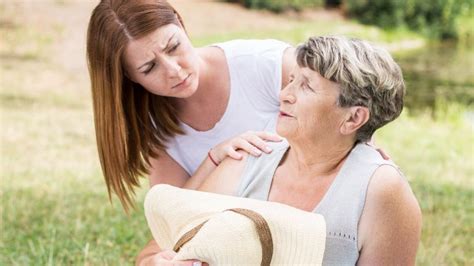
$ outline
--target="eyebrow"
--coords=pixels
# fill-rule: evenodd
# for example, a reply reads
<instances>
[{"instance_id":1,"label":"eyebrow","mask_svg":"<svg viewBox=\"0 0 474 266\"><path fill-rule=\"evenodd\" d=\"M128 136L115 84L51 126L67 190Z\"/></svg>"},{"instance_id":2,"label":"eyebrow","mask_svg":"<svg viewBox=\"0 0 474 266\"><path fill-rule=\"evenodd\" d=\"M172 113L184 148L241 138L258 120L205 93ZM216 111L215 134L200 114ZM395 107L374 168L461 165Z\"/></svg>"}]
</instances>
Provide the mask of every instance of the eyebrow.
<instances>
[{"instance_id":1,"label":"eyebrow","mask_svg":"<svg viewBox=\"0 0 474 266\"><path fill-rule=\"evenodd\" d=\"M175 36L177 32L175 32L169 37L171 38L168 38L167 44L165 46L162 50L162 51L166 51L168 48L169 50L169 46L171 39ZM141 69L141 68L150 64L153 63L154 58L150 60L138 67L137 66L137 70Z\"/></svg>"},{"instance_id":2,"label":"eyebrow","mask_svg":"<svg viewBox=\"0 0 474 266\"><path fill-rule=\"evenodd\" d=\"M309 88L313 90L315 89L311 86L311 82L310 78L303 74L302 77L303 75L304 80Z\"/></svg>"}]
</instances>

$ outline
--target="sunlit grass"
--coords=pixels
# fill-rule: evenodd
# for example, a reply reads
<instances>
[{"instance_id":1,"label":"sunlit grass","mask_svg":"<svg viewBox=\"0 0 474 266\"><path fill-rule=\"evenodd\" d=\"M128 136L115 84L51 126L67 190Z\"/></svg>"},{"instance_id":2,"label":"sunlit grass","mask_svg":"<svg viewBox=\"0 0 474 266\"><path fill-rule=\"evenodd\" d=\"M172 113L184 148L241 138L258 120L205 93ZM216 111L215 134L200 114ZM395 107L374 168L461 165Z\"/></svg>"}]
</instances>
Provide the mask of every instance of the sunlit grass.
<instances>
[{"instance_id":1,"label":"sunlit grass","mask_svg":"<svg viewBox=\"0 0 474 266\"><path fill-rule=\"evenodd\" d=\"M197 36L192 36L193 42L196 46L200 46L227 40L242 38L247 39L259 39L270 38L282 40L295 45L308 39L309 37L319 35L344 35L367 40L383 44L391 51L397 51L403 49L419 47L425 43L425 39L420 35L408 30L402 28L391 30L385 30L372 26L358 24L354 21L338 21L334 22L326 21L321 21L311 22L304 21L300 22L290 22L281 28L276 28L273 30L249 30L241 32L231 32L217 35Z\"/></svg>"},{"instance_id":2,"label":"sunlit grass","mask_svg":"<svg viewBox=\"0 0 474 266\"><path fill-rule=\"evenodd\" d=\"M147 188L147 181L137 193L137 210L126 216L115 198L113 206L109 203L96 152L90 94L87 76L68 71L48 60L52 42L61 34L59 29L44 35L20 25L8 29L10 35L3 41L9 41L1 49L0 71L1 165L1 179L0 190L1 206L0 265L131 265L138 252L150 237L142 211L143 198ZM423 235L418 257L418 265L472 265L474 241L472 235L474 222L473 195L474 160L473 155L474 135L472 114L474 109L464 106L439 104L435 113L410 115L409 109L397 120L378 132L376 138L378 146L383 147L400 166L407 177L423 209ZM385 32L373 27L363 26L350 22L310 24L303 22L263 32L237 32L216 36L193 36L197 45L237 38L275 38L297 43L314 34L347 34L380 42L386 42L418 39L417 35L409 32ZM31 38L33 46L22 46L26 37Z\"/></svg>"}]
</instances>

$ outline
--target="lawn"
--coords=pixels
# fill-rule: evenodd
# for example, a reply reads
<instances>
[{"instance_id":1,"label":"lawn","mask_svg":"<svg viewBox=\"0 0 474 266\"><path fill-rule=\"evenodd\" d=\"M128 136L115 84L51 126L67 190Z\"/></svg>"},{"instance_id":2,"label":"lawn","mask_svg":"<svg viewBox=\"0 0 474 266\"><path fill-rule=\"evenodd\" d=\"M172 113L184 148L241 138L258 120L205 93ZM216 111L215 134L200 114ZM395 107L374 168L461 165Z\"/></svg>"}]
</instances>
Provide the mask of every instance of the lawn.
<instances>
[{"instance_id":1,"label":"lawn","mask_svg":"<svg viewBox=\"0 0 474 266\"><path fill-rule=\"evenodd\" d=\"M109 203L96 152L90 91L84 60L84 25L92 5L75 1L46 1L40 6L0 4L0 52L1 180L0 190L2 218L1 222L0 265L131 265L137 253L150 237L143 214L142 204L148 183L143 178L143 186L137 193L137 209L127 216L115 198ZM376 137L377 144L385 149L404 171L423 209L423 233L417 259L418 265L474 265L474 209L473 205L474 149L473 121L464 114L474 111L466 106L447 105L434 115L424 114L411 115L409 110L405 110L401 118L379 131ZM271 25L262 30L237 30L218 34L202 31L197 34L190 33L196 46L234 38L279 38L295 44L313 33L335 33L348 34L382 42L390 48L395 43L423 42L422 38L411 32L389 32L344 20L314 23L292 19L284 28ZM58 19L67 19L60 23Z\"/></svg>"}]
</instances>

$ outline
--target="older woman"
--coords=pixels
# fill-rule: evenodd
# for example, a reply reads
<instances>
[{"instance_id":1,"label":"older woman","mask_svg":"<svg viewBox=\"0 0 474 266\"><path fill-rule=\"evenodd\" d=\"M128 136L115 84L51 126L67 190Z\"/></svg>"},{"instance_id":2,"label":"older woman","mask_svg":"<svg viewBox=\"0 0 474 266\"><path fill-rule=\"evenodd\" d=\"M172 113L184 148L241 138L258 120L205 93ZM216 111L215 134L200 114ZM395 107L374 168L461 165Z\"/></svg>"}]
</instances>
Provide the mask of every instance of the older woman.
<instances>
[{"instance_id":1,"label":"older woman","mask_svg":"<svg viewBox=\"0 0 474 266\"><path fill-rule=\"evenodd\" d=\"M363 41L338 37L314 37L297 48L297 66L290 75L290 83L280 93L281 110L276 131L288 141L271 144L274 152L257 157L246 156L244 160L225 159L201 186L202 190L284 203L304 210L323 214L327 223L327 239L323 265L414 265L421 229L421 213L417 202L405 178L392 162L384 160L374 148L365 144L377 129L398 117L402 110L405 87L401 71L388 53Z\"/></svg>"}]
</instances>

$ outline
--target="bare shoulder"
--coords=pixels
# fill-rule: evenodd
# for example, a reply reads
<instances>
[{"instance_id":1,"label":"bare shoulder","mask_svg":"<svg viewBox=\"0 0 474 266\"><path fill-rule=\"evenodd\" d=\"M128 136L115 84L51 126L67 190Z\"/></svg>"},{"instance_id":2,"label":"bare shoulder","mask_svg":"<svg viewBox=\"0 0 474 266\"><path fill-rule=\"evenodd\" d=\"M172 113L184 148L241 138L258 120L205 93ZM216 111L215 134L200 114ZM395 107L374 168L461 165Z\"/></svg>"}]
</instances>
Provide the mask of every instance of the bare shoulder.
<instances>
[{"instance_id":1,"label":"bare shoulder","mask_svg":"<svg viewBox=\"0 0 474 266\"><path fill-rule=\"evenodd\" d=\"M205 180L197 190L229 195L234 195L240 180L240 178L245 167L248 155L245 151L240 150L238 151L242 156L242 160L236 160L228 157L222 161L219 165Z\"/></svg>"},{"instance_id":2,"label":"bare shoulder","mask_svg":"<svg viewBox=\"0 0 474 266\"><path fill-rule=\"evenodd\" d=\"M296 65L296 54L295 56L296 48L294 47L290 47L286 48L283 54L282 63L282 88L283 88L288 84L289 78L290 73Z\"/></svg>"},{"instance_id":3,"label":"bare shoulder","mask_svg":"<svg viewBox=\"0 0 474 266\"><path fill-rule=\"evenodd\" d=\"M369 193L372 193L379 200L386 200L390 202L406 194L412 194L411 189L407 181L403 175L394 167L390 165L382 165L375 171L372 177L369 187Z\"/></svg>"},{"instance_id":4,"label":"bare shoulder","mask_svg":"<svg viewBox=\"0 0 474 266\"><path fill-rule=\"evenodd\" d=\"M390 265L394 264L411 265L415 264L416 253L420 238L421 230L421 211L417 201L408 183L398 170L392 166L388 165L383 165L376 170L368 187L366 202L359 224L359 239L358 243L361 250L361 255L358 264L362 265L367 264L377 264Z\"/></svg>"}]
</instances>

